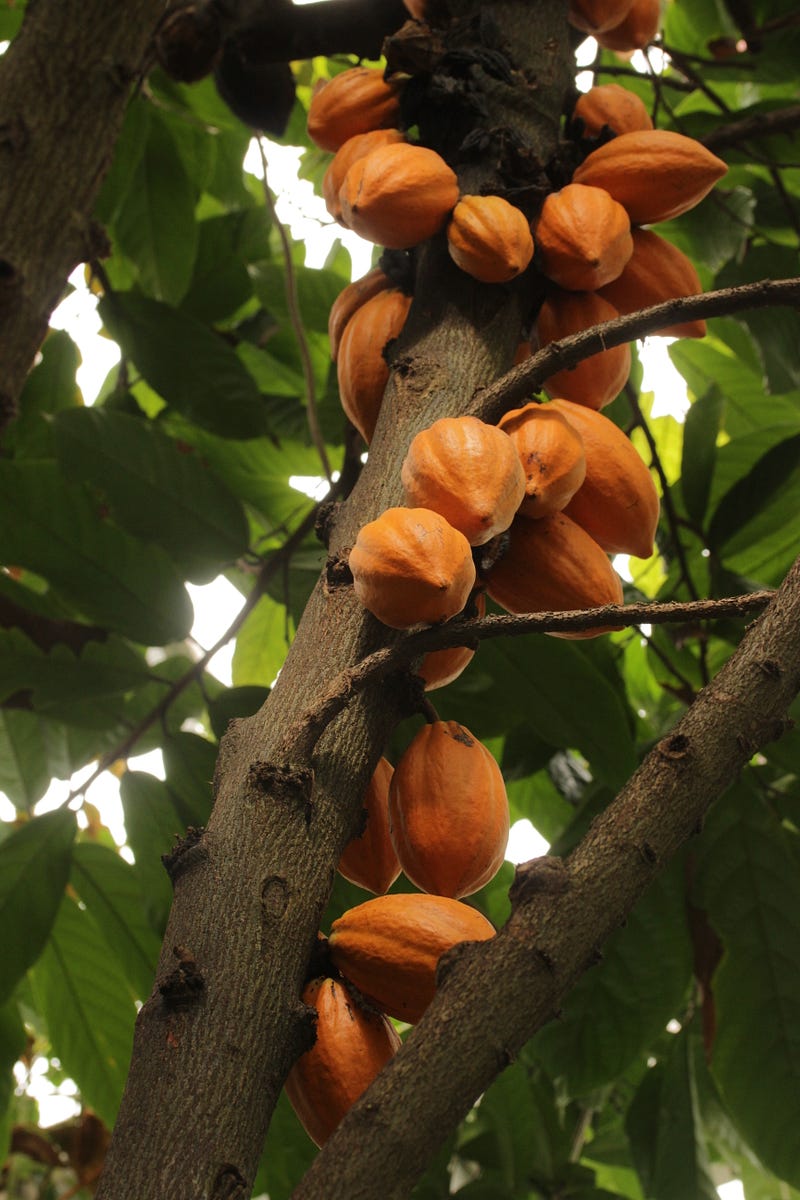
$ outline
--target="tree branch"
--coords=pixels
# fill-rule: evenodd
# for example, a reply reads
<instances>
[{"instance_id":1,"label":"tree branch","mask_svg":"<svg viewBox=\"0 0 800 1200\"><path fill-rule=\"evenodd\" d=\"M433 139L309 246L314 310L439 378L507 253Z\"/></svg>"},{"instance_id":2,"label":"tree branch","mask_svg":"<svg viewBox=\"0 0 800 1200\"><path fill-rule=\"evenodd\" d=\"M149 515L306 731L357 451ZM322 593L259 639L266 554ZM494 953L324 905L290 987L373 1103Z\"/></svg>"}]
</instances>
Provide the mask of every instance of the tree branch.
<instances>
[{"instance_id":1,"label":"tree branch","mask_svg":"<svg viewBox=\"0 0 800 1200\"><path fill-rule=\"evenodd\" d=\"M794 105L767 113L759 114L725 125L720 125L700 139L703 145L717 153L721 150L737 145L751 138L764 138L780 133L790 132L800 127L800 105Z\"/></svg>"},{"instance_id":2,"label":"tree branch","mask_svg":"<svg viewBox=\"0 0 800 1200\"><path fill-rule=\"evenodd\" d=\"M511 891L512 913L505 927L490 942L461 944L439 962L439 993L425 1016L326 1144L293 1195L293 1200L328 1200L332 1196L346 1196L351 1200L402 1200L446 1137L536 1030L557 1015L562 998L598 956L599 947L624 920L645 888L681 845L697 830L710 803L724 792L759 748L781 736L791 724L785 714L800 689L800 558L767 608L713 682L703 690L675 729L660 741L568 859L540 858L519 867Z\"/></svg>"}]
</instances>

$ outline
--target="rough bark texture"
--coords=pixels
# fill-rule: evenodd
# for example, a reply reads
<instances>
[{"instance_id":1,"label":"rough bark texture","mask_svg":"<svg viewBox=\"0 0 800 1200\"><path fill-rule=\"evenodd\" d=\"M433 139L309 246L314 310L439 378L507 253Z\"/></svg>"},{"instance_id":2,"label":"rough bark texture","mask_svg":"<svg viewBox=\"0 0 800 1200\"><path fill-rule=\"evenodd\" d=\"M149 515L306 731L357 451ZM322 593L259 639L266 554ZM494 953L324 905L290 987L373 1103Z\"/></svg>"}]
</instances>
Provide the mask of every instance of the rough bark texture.
<instances>
[{"instance_id":1,"label":"rough bark texture","mask_svg":"<svg viewBox=\"0 0 800 1200\"><path fill-rule=\"evenodd\" d=\"M286 734L339 672L387 642L387 630L361 609L341 575L340 562L362 524L400 498L399 465L412 434L439 416L458 413L475 388L487 384L511 363L525 301L518 288L486 288L470 281L451 264L440 239L423 252L410 321L395 350L396 369L362 479L333 522L329 563L310 601L278 683L261 713L229 730L221 745L214 810L206 833L173 862L175 896L154 992L139 1013L130 1076L97 1199L169 1195L172 1200L248 1196L271 1113L290 1064L307 1044L309 1025L298 999L310 953L341 850L355 829L363 792L391 728L409 709L408 689L402 676L368 690L327 729L309 763ZM530 99L472 67L474 86L486 84L491 124L520 124L528 111L531 143L544 160L555 150L562 100L570 81L566 5L543 0L510 0L492 7L495 24L526 69ZM471 17L481 6L461 1L452 10ZM480 37L478 24L465 27L464 39ZM475 166L470 165L470 187L481 181Z\"/></svg>"},{"instance_id":2,"label":"rough bark texture","mask_svg":"<svg viewBox=\"0 0 800 1200\"><path fill-rule=\"evenodd\" d=\"M717 677L700 695L674 730L659 743L568 859L542 858L520 866L511 893L512 915L497 937L485 943L462 943L440 962L438 996L404 1044L332 1136L293 1195L293 1200L326 1200L335 1195L352 1200L400 1200L407 1195L446 1136L537 1029L557 1015L560 1001L584 970L597 960L602 943L623 921L644 889L684 841L700 829L707 807L730 785L758 748L779 737L791 725L786 712L800 689L800 558L777 594Z\"/></svg>"},{"instance_id":3,"label":"rough bark texture","mask_svg":"<svg viewBox=\"0 0 800 1200\"><path fill-rule=\"evenodd\" d=\"M78 263L103 253L105 234L91 219L92 206L111 157L131 89L138 76L153 30L166 7L165 0L129 0L110 4L107 0L30 0L21 30L0 62L0 366L0 434L16 412L18 394L47 328L49 316L64 291L67 276Z\"/></svg>"}]
</instances>

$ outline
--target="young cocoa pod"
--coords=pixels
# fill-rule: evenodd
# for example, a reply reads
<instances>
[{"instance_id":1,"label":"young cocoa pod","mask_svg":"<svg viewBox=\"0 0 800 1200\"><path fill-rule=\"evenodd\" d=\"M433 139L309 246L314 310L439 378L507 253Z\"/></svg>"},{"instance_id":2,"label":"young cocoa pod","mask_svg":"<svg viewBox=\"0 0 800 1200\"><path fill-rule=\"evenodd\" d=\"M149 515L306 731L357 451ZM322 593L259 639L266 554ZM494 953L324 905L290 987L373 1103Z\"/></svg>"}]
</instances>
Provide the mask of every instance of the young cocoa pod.
<instances>
[{"instance_id":1,"label":"young cocoa pod","mask_svg":"<svg viewBox=\"0 0 800 1200\"><path fill-rule=\"evenodd\" d=\"M618 203L602 187L590 187L574 182L547 196L535 225L535 237L544 275L563 288L576 291L594 291L619 275L630 257L633 249L629 219L622 205Z\"/></svg>"},{"instance_id":2,"label":"young cocoa pod","mask_svg":"<svg viewBox=\"0 0 800 1200\"><path fill-rule=\"evenodd\" d=\"M464 903L445 897L415 893L387 895L370 900L346 912L332 924L329 942L331 957L338 970L386 1014L413 1024L421 1018L436 993L436 966L443 953L462 941L481 941L494 937L495 929L481 913Z\"/></svg>"},{"instance_id":3,"label":"young cocoa pod","mask_svg":"<svg viewBox=\"0 0 800 1200\"><path fill-rule=\"evenodd\" d=\"M404 325L412 299L396 289L382 289L358 308L346 324L339 344L337 358L337 373L341 403L345 413L367 444L372 440L389 374L389 367L383 354L386 345L398 336Z\"/></svg>"},{"instance_id":4,"label":"young cocoa pod","mask_svg":"<svg viewBox=\"0 0 800 1200\"><path fill-rule=\"evenodd\" d=\"M525 478L514 447L504 432L471 416L440 419L416 435L412 441L401 469L401 478L408 502L412 506L432 509L439 513L473 545L483 544L510 525L524 495Z\"/></svg>"},{"instance_id":5,"label":"young cocoa pod","mask_svg":"<svg viewBox=\"0 0 800 1200\"><path fill-rule=\"evenodd\" d=\"M356 135L378 129L395 126L399 119L401 83L384 80L384 72L378 68L354 67L342 72L329 81L319 85L313 94L309 108L307 128L310 138L324 150L335 152L349 139Z\"/></svg>"},{"instance_id":6,"label":"young cocoa pod","mask_svg":"<svg viewBox=\"0 0 800 1200\"><path fill-rule=\"evenodd\" d=\"M602 408L616 397L624 385L630 372L631 354L629 344L622 344L584 359L573 368L558 371L544 382L549 394L567 397L575 402L596 409ZM594 292L579 293L554 290L543 303L537 319L537 331L540 345L544 346L616 317L618 312L608 301Z\"/></svg>"},{"instance_id":7,"label":"young cocoa pod","mask_svg":"<svg viewBox=\"0 0 800 1200\"><path fill-rule=\"evenodd\" d=\"M447 229L448 249L451 257L458 267L482 282L493 283L508 282L527 268L533 256L534 244L528 221L522 211L498 195L471 195L462 197L456 205Z\"/></svg>"},{"instance_id":8,"label":"young cocoa pod","mask_svg":"<svg viewBox=\"0 0 800 1200\"><path fill-rule=\"evenodd\" d=\"M400 867L390 834L388 802L389 788L393 773L392 764L382 756L368 785L364 799L365 824L363 832L348 843L340 858L337 870L347 879L377 895L385 894L400 873Z\"/></svg>"},{"instance_id":9,"label":"young cocoa pod","mask_svg":"<svg viewBox=\"0 0 800 1200\"><path fill-rule=\"evenodd\" d=\"M580 95L573 110L573 117L580 118L583 122L586 134L597 136L606 125L616 134L654 128L652 120L643 101L637 94L618 84L611 83L594 86L587 92Z\"/></svg>"},{"instance_id":10,"label":"young cocoa pod","mask_svg":"<svg viewBox=\"0 0 800 1200\"><path fill-rule=\"evenodd\" d=\"M600 294L623 315L670 299L702 293L702 285L695 267L680 249L650 230L633 229L634 252L621 275L601 290ZM705 319L696 319L670 325L650 332L648 336L691 337L704 337L707 330Z\"/></svg>"},{"instance_id":11,"label":"young cocoa pod","mask_svg":"<svg viewBox=\"0 0 800 1200\"><path fill-rule=\"evenodd\" d=\"M478 890L493 878L503 861L509 833L509 813L504 779L492 754L466 729L454 721L436 721L421 728L400 758L389 789L390 832L399 861L406 876L424 892L458 899Z\"/></svg>"},{"instance_id":12,"label":"young cocoa pod","mask_svg":"<svg viewBox=\"0 0 800 1200\"><path fill-rule=\"evenodd\" d=\"M312 981L302 992L302 1001L317 1011L316 1040L313 1046L295 1062L286 1080L285 1091L308 1136L321 1147L349 1110L400 1046L400 1038L388 1019L358 1003L342 982L329 978L319 978Z\"/></svg>"},{"instance_id":13,"label":"young cocoa pod","mask_svg":"<svg viewBox=\"0 0 800 1200\"><path fill-rule=\"evenodd\" d=\"M582 440L575 429L549 405L530 403L522 408L508 411L498 425L508 435L515 446L526 477L525 496L519 508L520 514L537 519L563 509L583 482L587 470Z\"/></svg>"},{"instance_id":14,"label":"young cocoa pod","mask_svg":"<svg viewBox=\"0 0 800 1200\"><path fill-rule=\"evenodd\" d=\"M373 615L392 628L405 629L419 623L436 623L452 617L463 608L475 583L476 573L469 544L464 536L437 513L423 508L389 508L376 520L362 526L349 558L356 596Z\"/></svg>"},{"instance_id":15,"label":"young cocoa pod","mask_svg":"<svg viewBox=\"0 0 800 1200\"><path fill-rule=\"evenodd\" d=\"M380 146L356 161L347 172L339 195L343 221L363 238L392 249L403 249L412 247L431 237L443 227L458 200L458 181L455 173L439 155L427 148L405 142Z\"/></svg>"}]
</instances>

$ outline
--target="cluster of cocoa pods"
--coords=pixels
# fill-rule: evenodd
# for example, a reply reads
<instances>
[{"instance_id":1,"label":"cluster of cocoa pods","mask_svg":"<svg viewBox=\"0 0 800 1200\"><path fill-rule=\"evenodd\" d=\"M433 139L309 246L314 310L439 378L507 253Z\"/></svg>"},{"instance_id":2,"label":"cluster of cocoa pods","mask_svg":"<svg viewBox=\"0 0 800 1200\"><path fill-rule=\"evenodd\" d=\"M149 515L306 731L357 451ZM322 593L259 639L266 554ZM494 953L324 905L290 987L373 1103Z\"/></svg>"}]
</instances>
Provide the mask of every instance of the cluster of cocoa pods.
<instances>
[{"instance_id":1,"label":"cluster of cocoa pods","mask_svg":"<svg viewBox=\"0 0 800 1200\"><path fill-rule=\"evenodd\" d=\"M609 554L652 555L660 503L650 472L624 432L600 411L622 390L630 368L629 346L604 351L545 381L549 400L507 412L495 427L469 416L440 419L413 437L400 472L407 506L391 508L361 528L348 560L357 597L378 620L398 630L484 612L486 595L511 613L587 609L622 600L622 588ZM312 96L308 128L313 141L334 154L322 187L327 206L335 220L388 249L407 250L445 230L452 261L484 284L505 284L535 264L547 290L528 341L521 330L518 362L533 350L626 312L703 290L693 265L678 249L644 226L675 217L703 199L727 167L692 138L654 128L643 102L618 84L596 87L579 98L570 119L589 151L566 185L548 194L533 220L503 196L460 194L457 175L435 151L411 142L399 126L403 83L373 68L355 67L335 77ZM366 827L341 855L341 874L376 894L335 921L328 940L330 959L342 978L317 978L306 987L304 1001L317 1010L316 1043L294 1066L287 1082L288 1095L311 1137L320 1145L400 1044L390 1017L414 1023L434 997L437 960L455 943L492 937L493 925L461 899L488 883L503 861L510 822L502 774L487 748L456 722L434 720L416 735L394 769L381 758L365 797ZM342 291L330 313L329 332L344 411L368 445L373 438L389 373L383 350L403 329L413 299L378 266ZM648 44L658 30L658 0L570 0L569 20L608 48L627 52ZM454 680L473 656L469 647L430 652L417 668L428 690ZM703 336L706 326L696 320L657 331L670 336ZM386 894L402 868L420 894ZM502 539L479 574L480 547ZM424 19L424 0L405 0L414 18ZM561 635L594 636L603 629Z\"/></svg>"}]
</instances>

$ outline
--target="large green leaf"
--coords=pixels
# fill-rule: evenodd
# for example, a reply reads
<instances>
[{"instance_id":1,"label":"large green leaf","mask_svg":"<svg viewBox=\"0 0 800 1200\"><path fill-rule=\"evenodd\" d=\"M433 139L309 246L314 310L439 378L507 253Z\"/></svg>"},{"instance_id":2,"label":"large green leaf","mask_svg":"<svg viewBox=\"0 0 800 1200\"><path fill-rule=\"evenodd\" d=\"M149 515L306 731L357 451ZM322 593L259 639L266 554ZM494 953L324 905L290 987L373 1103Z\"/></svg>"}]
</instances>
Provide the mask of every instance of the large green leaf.
<instances>
[{"instance_id":1,"label":"large green leaf","mask_svg":"<svg viewBox=\"0 0 800 1200\"><path fill-rule=\"evenodd\" d=\"M57 454L67 479L84 480L100 488L109 502L114 519L129 532L145 540L154 541L180 561L202 560L221 564L235 559L247 549L248 528L242 505L189 447L183 447L160 431L152 422L104 409L80 409L58 415L54 423Z\"/></svg>"},{"instance_id":2,"label":"large green leaf","mask_svg":"<svg viewBox=\"0 0 800 1200\"><path fill-rule=\"evenodd\" d=\"M712 1062L713 1073L732 1116L764 1165L796 1188L800 1185L800 1142L796 1136L800 1115L800 879L796 834L782 827L753 786L746 779L728 792L711 810L698 850L696 884L698 901L724 943L725 954L714 980L717 1022Z\"/></svg>"},{"instance_id":3,"label":"large green leaf","mask_svg":"<svg viewBox=\"0 0 800 1200\"><path fill-rule=\"evenodd\" d=\"M5 1162L7 1156L12 1115L10 1107L16 1084L12 1071L13 1066L23 1052L26 1042L26 1033L16 1004L10 1001L0 1007L0 1161Z\"/></svg>"},{"instance_id":4,"label":"large green leaf","mask_svg":"<svg viewBox=\"0 0 800 1200\"><path fill-rule=\"evenodd\" d=\"M248 615L238 635L232 662L232 675L235 686L254 685L271 686L284 662L293 631L293 623L284 606L278 603L268 595L263 595Z\"/></svg>"},{"instance_id":5,"label":"large green leaf","mask_svg":"<svg viewBox=\"0 0 800 1200\"><path fill-rule=\"evenodd\" d=\"M709 496L716 457L716 442L724 405L723 398L718 389L712 388L692 405L687 414L684 427L683 452L681 471L681 491L688 514L697 522L703 521Z\"/></svg>"},{"instance_id":6,"label":"large green leaf","mask_svg":"<svg viewBox=\"0 0 800 1200\"><path fill-rule=\"evenodd\" d=\"M265 408L257 384L236 353L226 341L196 319L156 300L128 293L116 293L101 300L100 312L110 331L150 385L169 405L203 427L223 437L247 439L264 434L267 428Z\"/></svg>"},{"instance_id":7,"label":"large green leaf","mask_svg":"<svg viewBox=\"0 0 800 1200\"><path fill-rule=\"evenodd\" d=\"M109 643L88 642L79 655L62 645L55 645L49 653L44 653L24 634L14 629L0 630L0 701L17 692L29 692L32 704L39 711L45 711L52 706L69 706L78 695L83 700L123 693L147 681L151 675L146 663L137 657L127 645L119 640L111 639Z\"/></svg>"},{"instance_id":8,"label":"large green leaf","mask_svg":"<svg viewBox=\"0 0 800 1200\"><path fill-rule=\"evenodd\" d=\"M157 932L163 933L172 898L172 886L161 859L174 848L176 839L184 833L184 826L177 814L172 795L166 785L155 777L144 772L127 771L121 781L120 791L129 843L135 857L135 871L150 923Z\"/></svg>"},{"instance_id":9,"label":"large green leaf","mask_svg":"<svg viewBox=\"0 0 800 1200\"><path fill-rule=\"evenodd\" d=\"M76 381L76 373L80 360L79 350L66 331L50 330L41 348L41 358L28 374L19 401L19 415L8 431L7 447L17 457L37 458L50 456L53 436L46 416L63 409L69 409L82 401Z\"/></svg>"},{"instance_id":10,"label":"large green leaf","mask_svg":"<svg viewBox=\"0 0 800 1200\"><path fill-rule=\"evenodd\" d=\"M46 1022L50 1042L64 1069L77 1083L83 1098L107 1124L113 1125L127 1074L136 1011L133 992L92 916L69 896L64 896L49 942L31 974L34 997L39 1011Z\"/></svg>"},{"instance_id":11,"label":"large green leaf","mask_svg":"<svg viewBox=\"0 0 800 1200\"><path fill-rule=\"evenodd\" d=\"M37 714L22 710L0 709L0 789L17 808L30 811L46 792L50 783L50 774L43 725Z\"/></svg>"},{"instance_id":12,"label":"large green leaf","mask_svg":"<svg viewBox=\"0 0 800 1200\"><path fill-rule=\"evenodd\" d=\"M800 341L800 317L791 307L780 307L746 310L740 318L748 327L761 350L768 391L778 394L800 386L800 365L798 361L797 348ZM788 277L796 273L797 261L787 254L783 247L758 246L750 248L743 262L732 263L721 272L717 282L720 287L742 284L768 278L777 279Z\"/></svg>"},{"instance_id":13,"label":"large green leaf","mask_svg":"<svg viewBox=\"0 0 800 1200\"><path fill-rule=\"evenodd\" d=\"M75 815L68 810L62 809L31 819L0 842L0 927L3 931L3 952L0 958L0 1005L6 1002L21 978L38 957L49 935L69 877L72 844L76 830Z\"/></svg>"},{"instance_id":14,"label":"large green leaf","mask_svg":"<svg viewBox=\"0 0 800 1200\"><path fill-rule=\"evenodd\" d=\"M111 849L98 843L80 842L73 848L71 883L92 917L138 998L145 1000L151 989L159 952L159 941L146 917L141 892L134 868Z\"/></svg>"},{"instance_id":15,"label":"large green leaf","mask_svg":"<svg viewBox=\"0 0 800 1200\"><path fill-rule=\"evenodd\" d=\"M0 462L0 504L7 518L0 526L0 557L6 562L21 565L43 576L86 617L142 643L154 646L183 638L189 630L192 616L191 604L179 576L165 552L154 546L145 546L104 519L84 488L64 481L55 463L47 461Z\"/></svg>"},{"instance_id":16,"label":"large green leaf","mask_svg":"<svg viewBox=\"0 0 800 1200\"><path fill-rule=\"evenodd\" d=\"M207 821L212 807L212 785L216 766L217 746L199 735L185 731L178 731L165 740L163 746L164 763L168 786L177 813L185 826L203 826Z\"/></svg>"}]
</instances>

